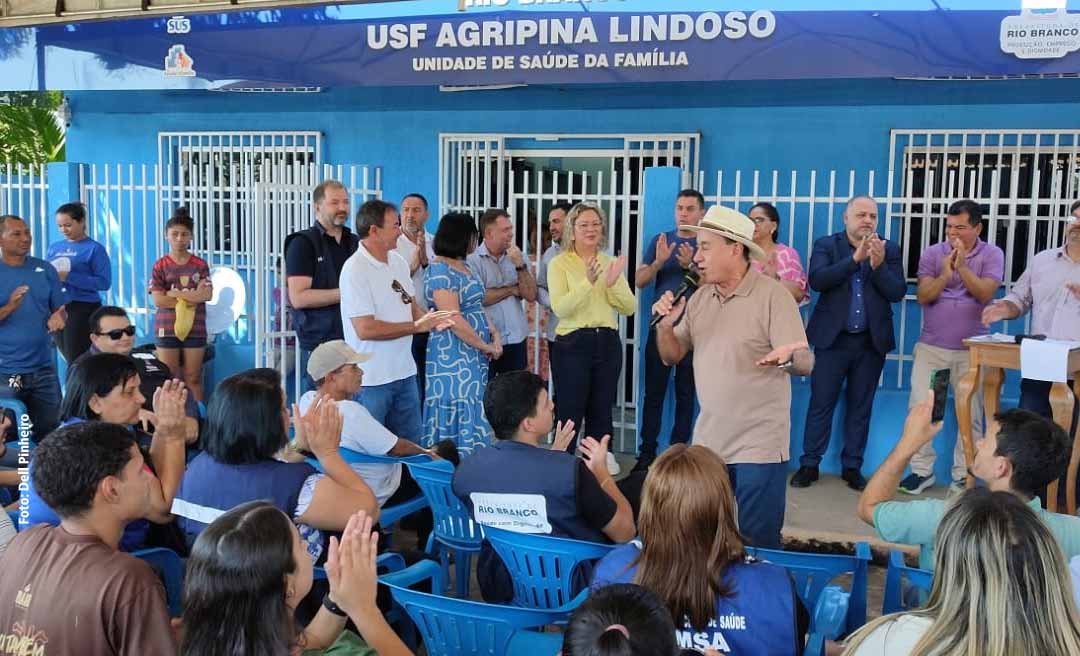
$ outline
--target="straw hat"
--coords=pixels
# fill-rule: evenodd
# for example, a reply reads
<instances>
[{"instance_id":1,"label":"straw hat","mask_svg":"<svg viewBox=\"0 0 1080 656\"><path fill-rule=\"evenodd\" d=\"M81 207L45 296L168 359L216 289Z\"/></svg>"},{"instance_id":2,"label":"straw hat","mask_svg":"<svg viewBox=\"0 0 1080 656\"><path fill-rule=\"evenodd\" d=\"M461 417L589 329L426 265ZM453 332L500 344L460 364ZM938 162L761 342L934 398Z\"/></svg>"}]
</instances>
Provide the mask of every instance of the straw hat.
<instances>
[{"instance_id":1,"label":"straw hat","mask_svg":"<svg viewBox=\"0 0 1080 656\"><path fill-rule=\"evenodd\" d=\"M704 231L724 237L742 244L748 249L752 257L759 259L766 259L766 254L753 240L755 224L749 217L733 209L719 205L714 205L707 212L699 224L695 226L684 226L686 230Z\"/></svg>"}]
</instances>

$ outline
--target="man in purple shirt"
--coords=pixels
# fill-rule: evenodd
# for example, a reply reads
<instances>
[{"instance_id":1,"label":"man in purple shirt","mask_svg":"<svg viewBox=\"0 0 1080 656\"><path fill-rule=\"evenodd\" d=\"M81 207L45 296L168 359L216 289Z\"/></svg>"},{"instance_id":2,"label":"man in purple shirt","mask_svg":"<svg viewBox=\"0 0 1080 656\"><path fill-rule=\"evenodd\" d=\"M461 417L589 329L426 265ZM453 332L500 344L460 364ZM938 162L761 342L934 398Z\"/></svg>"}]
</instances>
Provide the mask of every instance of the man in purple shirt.
<instances>
[{"instance_id":1,"label":"man in purple shirt","mask_svg":"<svg viewBox=\"0 0 1080 656\"><path fill-rule=\"evenodd\" d=\"M1080 200L1070 207L1071 221L1065 225L1065 242L1061 247L1045 249L1030 260L1027 269L1013 285L1009 294L987 307L981 319L986 326L999 321L1017 318L1031 310L1032 317L1030 333L1058 340L1080 340ZM1021 379L1019 407L1052 419L1049 395L1053 382ZM1073 424L1076 424L1079 404L1074 401Z\"/></svg>"},{"instance_id":2,"label":"man in purple shirt","mask_svg":"<svg viewBox=\"0 0 1080 656\"><path fill-rule=\"evenodd\" d=\"M926 398L932 373L939 369L950 369L950 382L953 386L968 370L969 354L962 340L988 332L981 320L983 310L992 299L1003 281L1004 255L1001 249L980 239L983 225L981 207L973 200L959 200L948 208L946 220L946 240L927 248L921 255L918 270L917 300L923 307L922 333L914 349L914 361L910 383L909 410ZM926 443L911 460L912 473L900 482L899 489L910 494L918 494L935 483L933 468L936 456L932 443ZM953 455L952 478L955 484L963 485L967 468L961 442L957 440ZM973 434L980 439L983 432L983 415L981 397L977 394L973 399Z\"/></svg>"}]
</instances>

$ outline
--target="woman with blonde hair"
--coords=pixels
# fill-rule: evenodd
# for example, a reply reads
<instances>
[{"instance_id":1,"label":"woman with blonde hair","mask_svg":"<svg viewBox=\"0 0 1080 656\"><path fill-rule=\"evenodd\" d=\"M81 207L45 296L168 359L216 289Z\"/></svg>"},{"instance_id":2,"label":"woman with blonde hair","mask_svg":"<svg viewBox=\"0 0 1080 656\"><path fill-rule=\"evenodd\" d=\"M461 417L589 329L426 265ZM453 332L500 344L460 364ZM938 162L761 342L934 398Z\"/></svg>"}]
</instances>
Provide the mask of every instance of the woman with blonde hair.
<instances>
[{"instance_id":1,"label":"woman with blonde hair","mask_svg":"<svg viewBox=\"0 0 1080 656\"><path fill-rule=\"evenodd\" d=\"M616 399L623 357L623 346L618 333L617 313L628 317L636 311L636 299L625 275L627 261L625 255L613 257L603 252L607 238L607 216L597 204L582 202L574 206L566 216L561 253L550 262L547 279L552 308L558 319L552 359L557 422L565 423L571 421L580 428L584 419L586 433L599 439L612 433L612 408ZM573 451L576 440L568 447ZM609 458L610 469L615 459Z\"/></svg>"},{"instance_id":2,"label":"woman with blonde hair","mask_svg":"<svg viewBox=\"0 0 1080 656\"><path fill-rule=\"evenodd\" d=\"M1062 551L1049 530L1028 506L1013 493L976 488L962 494L946 513L936 532L935 576L926 606L922 609L884 616L866 625L850 638L845 654L856 656L1009 656L1023 654L1046 656L1080 654L1080 617L1073 599L1069 574Z\"/></svg>"},{"instance_id":3,"label":"woman with blonde hair","mask_svg":"<svg viewBox=\"0 0 1080 656\"><path fill-rule=\"evenodd\" d=\"M663 600L675 622L677 641L681 647L701 650L711 648L725 653L785 655L801 654L809 618L798 597L792 580L784 568L756 560L748 556L736 523L737 511L732 486L723 460L705 446L677 444L666 450L654 463L645 478L639 521L639 538L617 548L597 564L592 585L594 589L613 583L635 583L651 590Z\"/></svg>"}]
</instances>

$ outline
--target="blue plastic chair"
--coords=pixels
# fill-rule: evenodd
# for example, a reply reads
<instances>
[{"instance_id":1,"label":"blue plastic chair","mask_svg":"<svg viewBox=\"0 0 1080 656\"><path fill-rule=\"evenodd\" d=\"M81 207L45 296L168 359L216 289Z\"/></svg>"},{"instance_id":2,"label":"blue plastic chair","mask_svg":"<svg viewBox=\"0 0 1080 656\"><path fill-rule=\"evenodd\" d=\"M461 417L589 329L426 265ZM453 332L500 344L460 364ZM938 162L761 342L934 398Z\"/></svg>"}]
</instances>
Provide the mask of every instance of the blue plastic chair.
<instances>
[{"instance_id":1,"label":"blue plastic chair","mask_svg":"<svg viewBox=\"0 0 1080 656\"><path fill-rule=\"evenodd\" d=\"M395 602L403 607L421 634L429 656L547 656L557 654L562 645L562 633L543 633L527 630L558 622L562 616L558 613L544 610L495 605L414 591L388 580L384 577L382 581L390 586ZM433 562L421 562L409 568L439 569Z\"/></svg>"},{"instance_id":2,"label":"blue plastic chair","mask_svg":"<svg viewBox=\"0 0 1080 656\"><path fill-rule=\"evenodd\" d=\"M161 548L150 548L132 552L132 555L147 562L161 572L165 587L167 602L171 617L179 617L182 613L182 604L184 573L184 563L178 554L169 549Z\"/></svg>"},{"instance_id":3,"label":"blue plastic chair","mask_svg":"<svg viewBox=\"0 0 1080 656\"><path fill-rule=\"evenodd\" d=\"M453 464L446 461L438 460L427 463L408 463L409 469L432 509L434 521L434 529L426 547L427 552L438 556L448 579L449 563L448 552L455 553L456 592L459 597L468 598L469 592L472 554L479 554L483 537L482 527L473 521L471 513L457 497L452 490Z\"/></svg>"},{"instance_id":4,"label":"blue plastic chair","mask_svg":"<svg viewBox=\"0 0 1080 656\"><path fill-rule=\"evenodd\" d=\"M391 535L393 525L403 518L428 507L428 500L422 495L418 497L394 506L381 507L379 521L381 530L385 533L388 539ZM341 447L340 452L343 460L348 464L388 464L429 463L433 460L427 455L416 455L403 458L390 456L380 456L361 453ZM310 457L305 460L318 471L323 472L322 466L316 458Z\"/></svg>"},{"instance_id":5,"label":"blue plastic chair","mask_svg":"<svg viewBox=\"0 0 1080 656\"><path fill-rule=\"evenodd\" d=\"M484 536L498 554L513 578L514 595L513 604L520 607L550 610L562 613L564 619L588 596L587 583L579 574L581 565L594 563L612 551L615 546L543 535L526 534L485 526Z\"/></svg>"},{"instance_id":6,"label":"blue plastic chair","mask_svg":"<svg viewBox=\"0 0 1080 656\"><path fill-rule=\"evenodd\" d=\"M905 564L903 555L900 551L892 550L889 555L889 560L886 577L882 610L882 615L910 610L920 606L931 590L933 573L929 571L917 568L909 567ZM911 603L916 599L918 603Z\"/></svg>"},{"instance_id":7,"label":"blue plastic chair","mask_svg":"<svg viewBox=\"0 0 1080 656\"><path fill-rule=\"evenodd\" d=\"M794 578L796 589L804 605L809 611L816 612L819 600L825 588L837 578L846 574L852 576L842 633L850 633L864 624L866 619L868 568L871 554L869 545L862 541L855 544L855 555L812 554L754 548L746 549L749 553L759 559L784 567ZM816 617L811 617L811 633L822 632L815 624Z\"/></svg>"}]
</instances>

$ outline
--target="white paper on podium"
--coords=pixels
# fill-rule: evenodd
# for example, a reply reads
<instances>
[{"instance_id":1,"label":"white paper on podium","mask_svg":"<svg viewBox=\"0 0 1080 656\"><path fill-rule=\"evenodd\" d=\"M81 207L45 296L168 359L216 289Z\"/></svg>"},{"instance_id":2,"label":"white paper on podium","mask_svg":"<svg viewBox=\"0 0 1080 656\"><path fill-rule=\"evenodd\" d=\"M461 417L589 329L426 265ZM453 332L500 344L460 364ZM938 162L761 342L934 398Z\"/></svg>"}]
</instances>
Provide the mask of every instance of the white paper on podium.
<instances>
[{"instance_id":1,"label":"white paper on podium","mask_svg":"<svg viewBox=\"0 0 1080 656\"><path fill-rule=\"evenodd\" d=\"M1021 344L1021 351L1020 356L1022 377L1028 379L1055 382L1067 382L1067 367L1069 351L1080 344L1066 341L1024 339Z\"/></svg>"}]
</instances>

